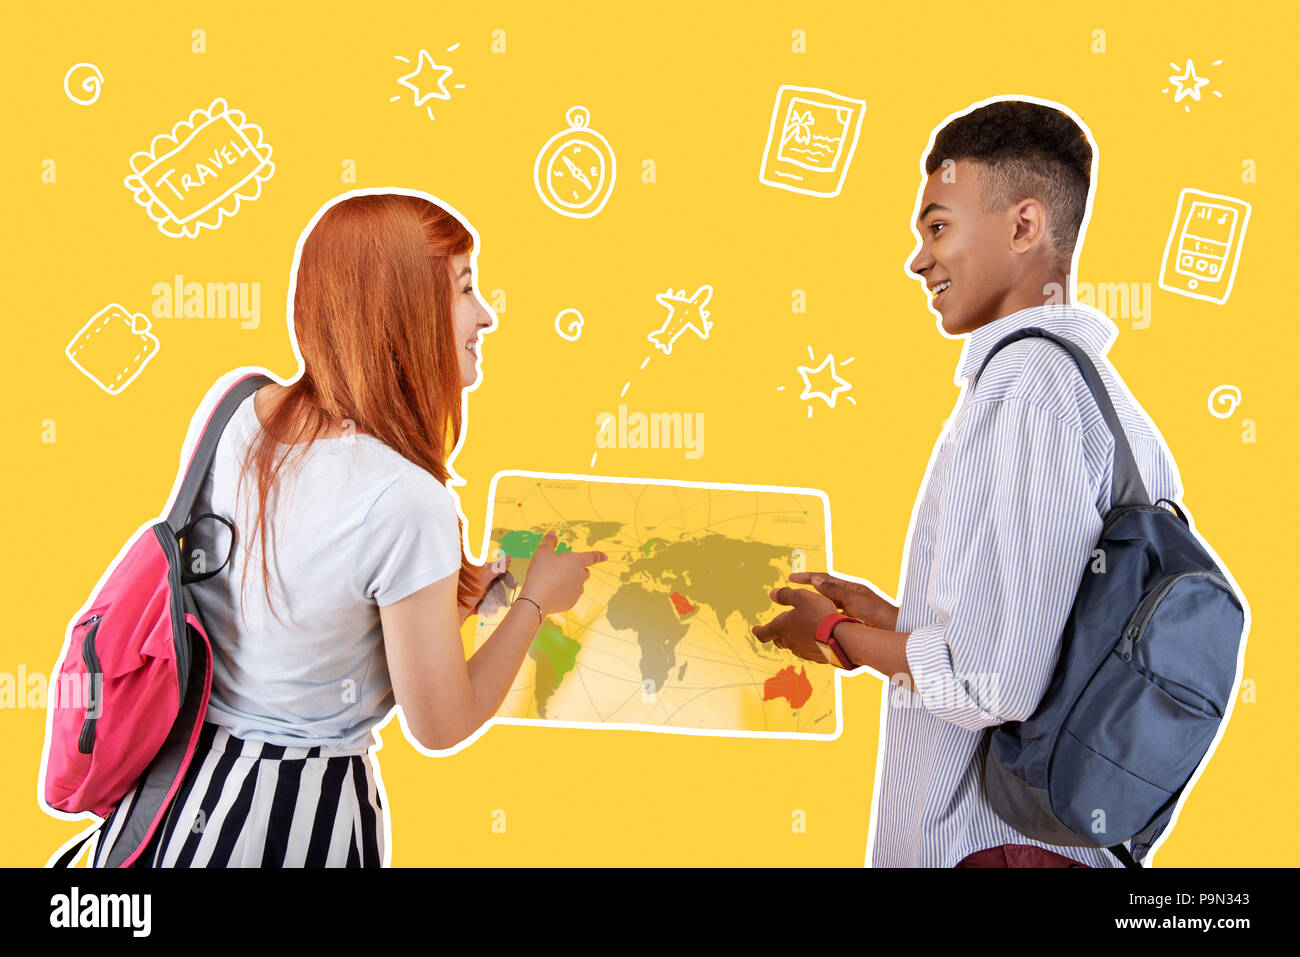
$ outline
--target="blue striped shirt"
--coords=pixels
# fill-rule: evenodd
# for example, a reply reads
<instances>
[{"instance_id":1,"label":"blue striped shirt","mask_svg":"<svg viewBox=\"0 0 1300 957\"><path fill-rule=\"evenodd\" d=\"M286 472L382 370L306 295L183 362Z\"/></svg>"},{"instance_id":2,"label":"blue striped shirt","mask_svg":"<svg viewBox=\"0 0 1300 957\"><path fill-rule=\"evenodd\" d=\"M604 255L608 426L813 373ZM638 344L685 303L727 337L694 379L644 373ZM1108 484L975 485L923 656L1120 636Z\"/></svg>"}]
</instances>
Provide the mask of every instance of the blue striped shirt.
<instances>
[{"instance_id":1,"label":"blue striped shirt","mask_svg":"<svg viewBox=\"0 0 1300 957\"><path fill-rule=\"evenodd\" d=\"M1029 717L1048 686L1058 655L1060 635L1109 506L1114 440L1071 356L1058 345L1041 339L1018 340L995 354L972 393L969 382L998 339L1024 326L1039 326L1075 342L1092 358L1109 392L1151 498L1182 498L1178 470L1154 425L1130 394L1105 356L1118 328L1099 312L1074 306L1039 306L999 318L968 334L954 380L963 388L936 445L913 514L903 564L897 632L908 634L906 654L915 690L887 683L882 704L884 734L868 855L872 866L952 866L972 852L1007 843L1038 845L1095 867L1120 866L1105 849L1055 846L1030 839L1003 822L983 797L983 769L988 727Z\"/></svg>"}]
</instances>

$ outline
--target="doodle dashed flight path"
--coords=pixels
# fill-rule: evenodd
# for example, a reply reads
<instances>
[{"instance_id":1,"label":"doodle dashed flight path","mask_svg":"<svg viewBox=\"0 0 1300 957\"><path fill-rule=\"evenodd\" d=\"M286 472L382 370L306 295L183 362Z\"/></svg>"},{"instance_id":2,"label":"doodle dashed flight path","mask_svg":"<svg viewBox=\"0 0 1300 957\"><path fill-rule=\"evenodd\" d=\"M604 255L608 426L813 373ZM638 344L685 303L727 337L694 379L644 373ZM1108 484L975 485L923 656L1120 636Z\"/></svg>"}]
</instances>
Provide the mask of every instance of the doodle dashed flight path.
<instances>
[{"instance_id":1,"label":"doodle dashed flight path","mask_svg":"<svg viewBox=\"0 0 1300 957\"><path fill-rule=\"evenodd\" d=\"M494 477L486 559L510 555L513 575L521 583L543 533L554 527L560 551L603 550L610 560L593 566L585 595L573 609L543 621L523 667L497 716L508 720L622 725L720 732L832 735L839 729L834 670L757 641L749 630L784 610L768 597L794 569L828 568L828 510L824 494L812 490L669 483L503 471ZM479 621L477 644L487 641L499 616Z\"/></svg>"}]
</instances>

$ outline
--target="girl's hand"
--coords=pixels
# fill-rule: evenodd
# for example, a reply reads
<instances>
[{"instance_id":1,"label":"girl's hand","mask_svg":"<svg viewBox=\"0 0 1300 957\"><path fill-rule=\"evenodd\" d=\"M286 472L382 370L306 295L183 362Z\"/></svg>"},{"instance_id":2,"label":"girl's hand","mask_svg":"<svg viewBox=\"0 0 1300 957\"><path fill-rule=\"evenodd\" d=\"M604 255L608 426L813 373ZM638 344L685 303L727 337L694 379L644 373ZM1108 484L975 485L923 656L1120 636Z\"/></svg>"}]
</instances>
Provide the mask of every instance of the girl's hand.
<instances>
[{"instance_id":1,"label":"girl's hand","mask_svg":"<svg viewBox=\"0 0 1300 957\"><path fill-rule=\"evenodd\" d=\"M531 600L539 606L543 617L572 608L581 596L588 578L590 565L607 560L608 556L604 552L560 553L555 552L557 536L554 530L547 530L530 561L527 577L519 597Z\"/></svg>"}]
</instances>

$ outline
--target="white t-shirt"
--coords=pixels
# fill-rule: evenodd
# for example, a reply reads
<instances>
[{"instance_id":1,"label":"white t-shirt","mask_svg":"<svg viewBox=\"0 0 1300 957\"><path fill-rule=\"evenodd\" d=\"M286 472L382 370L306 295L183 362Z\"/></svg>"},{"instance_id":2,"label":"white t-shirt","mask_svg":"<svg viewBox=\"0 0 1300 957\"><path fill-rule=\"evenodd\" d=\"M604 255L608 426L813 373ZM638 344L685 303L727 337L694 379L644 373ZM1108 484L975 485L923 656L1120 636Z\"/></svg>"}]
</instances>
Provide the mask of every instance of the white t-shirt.
<instances>
[{"instance_id":1,"label":"white t-shirt","mask_svg":"<svg viewBox=\"0 0 1300 957\"><path fill-rule=\"evenodd\" d=\"M461 559L457 500L434 476L370 435L318 439L304 455L299 449L275 483L267 504L268 562L273 613L266 601L261 568L261 538L254 542L257 499L254 475L245 475L237 511L234 492L246 448L261 428L251 394L236 410L219 443L211 472L200 488L192 516L211 511L235 523L239 542L228 566L216 576L189 586L213 648L213 682L207 718L239 737L293 747L314 746L357 754L378 743L371 730L394 706L378 609L458 571ZM186 539L184 565L196 571L199 548L207 571L222 563L231 537L224 525L210 519L200 522ZM218 384L195 416L182 462L225 385ZM241 615L238 592L248 564Z\"/></svg>"}]
</instances>

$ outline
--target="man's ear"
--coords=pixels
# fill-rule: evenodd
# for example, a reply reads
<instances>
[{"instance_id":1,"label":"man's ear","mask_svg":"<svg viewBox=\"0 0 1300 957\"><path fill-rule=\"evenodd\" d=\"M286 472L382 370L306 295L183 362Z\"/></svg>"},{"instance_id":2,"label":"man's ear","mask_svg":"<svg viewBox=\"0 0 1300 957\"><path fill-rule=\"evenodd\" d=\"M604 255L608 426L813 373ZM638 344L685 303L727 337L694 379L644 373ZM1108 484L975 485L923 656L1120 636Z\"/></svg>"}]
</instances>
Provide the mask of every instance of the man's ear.
<instances>
[{"instance_id":1,"label":"man's ear","mask_svg":"<svg viewBox=\"0 0 1300 957\"><path fill-rule=\"evenodd\" d=\"M1031 197L1022 200L1012 206L1009 212L1012 226L1011 249L1018 253L1025 253L1038 244L1049 240L1045 207L1039 200Z\"/></svg>"}]
</instances>

